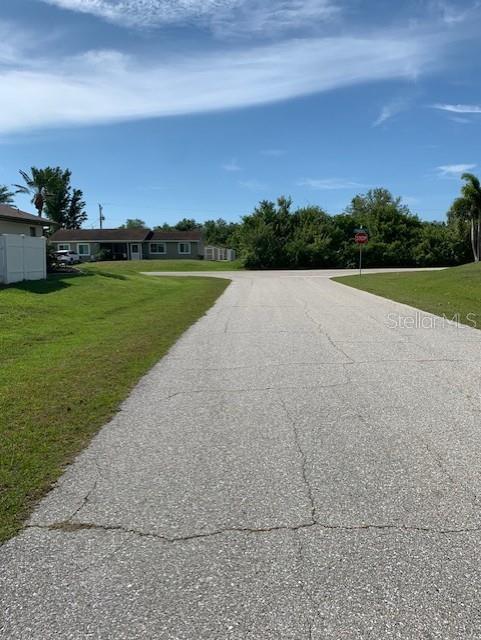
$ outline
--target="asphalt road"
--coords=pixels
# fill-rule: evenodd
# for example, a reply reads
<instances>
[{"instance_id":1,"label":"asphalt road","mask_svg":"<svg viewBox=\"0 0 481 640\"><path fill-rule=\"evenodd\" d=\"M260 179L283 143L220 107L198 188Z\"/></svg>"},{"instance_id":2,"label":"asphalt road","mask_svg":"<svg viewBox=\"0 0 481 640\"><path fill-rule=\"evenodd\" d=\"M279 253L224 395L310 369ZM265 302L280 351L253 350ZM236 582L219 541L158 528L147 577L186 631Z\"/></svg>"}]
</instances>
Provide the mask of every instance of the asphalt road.
<instances>
[{"instance_id":1,"label":"asphalt road","mask_svg":"<svg viewBox=\"0 0 481 640\"><path fill-rule=\"evenodd\" d=\"M481 332L450 326L431 316L332 282L321 273L235 274L233 283L206 316L191 328L159 364L141 381L115 418L102 430L38 508L23 533L0 548L0 638L9 640L90 639L221 640L456 639L481 638L481 509L481 418L480 414Z\"/></svg>"}]
</instances>

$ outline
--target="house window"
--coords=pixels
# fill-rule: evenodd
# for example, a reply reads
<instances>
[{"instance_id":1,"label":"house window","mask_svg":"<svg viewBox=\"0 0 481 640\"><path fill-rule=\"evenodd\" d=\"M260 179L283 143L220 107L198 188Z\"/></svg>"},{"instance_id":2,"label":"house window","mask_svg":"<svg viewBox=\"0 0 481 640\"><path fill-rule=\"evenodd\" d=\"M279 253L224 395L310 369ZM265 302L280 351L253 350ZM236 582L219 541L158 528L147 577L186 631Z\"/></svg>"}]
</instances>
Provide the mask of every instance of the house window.
<instances>
[{"instance_id":1,"label":"house window","mask_svg":"<svg viewBox=\"0 0 481 640\"><path fill-rule=\"evenodd\" d=\"M189 243L178 243L178 253L181 254L190 254L191 252L191 244Z\"/></svg>"},{"instance_id":2,"label":"house window","mask_svg":"<svg viewBox=\"0 0 481 640\"><path fill-rule=\"evenodd\" d=\"M70 250L70 244L58 244L57 246L57 250L60 251L66 250Z\"/></svg>"},{"instance_id":3,"label":"house window","mask_svg":"<svg viewBox=\"0 0 481 640\"><path fill-rule=\"evenodd\" d=\"M150 253L155 254L166 254L166 244L164 243L151 243L150 246Z\"/></svg>"},{"instance_id":4,"label":"house window","mask_svg":"<svg viewBox=\"0 0 481 640\"><path fill-rule=\"evenodd\" d=\"M36 237L36 227L32 226L31 228L30 226L30 236L32 237Z\"/></svg>"},{"instance_id":5,"label":"house window","mask_svg":"<svg viewBox=\"0 0 481 640\"><path fill-rule=\"evenodd\" d=\"M90 245L88 244L78 244L78 254L81 256L90 256Z\"/></svg>"}]
</instances>

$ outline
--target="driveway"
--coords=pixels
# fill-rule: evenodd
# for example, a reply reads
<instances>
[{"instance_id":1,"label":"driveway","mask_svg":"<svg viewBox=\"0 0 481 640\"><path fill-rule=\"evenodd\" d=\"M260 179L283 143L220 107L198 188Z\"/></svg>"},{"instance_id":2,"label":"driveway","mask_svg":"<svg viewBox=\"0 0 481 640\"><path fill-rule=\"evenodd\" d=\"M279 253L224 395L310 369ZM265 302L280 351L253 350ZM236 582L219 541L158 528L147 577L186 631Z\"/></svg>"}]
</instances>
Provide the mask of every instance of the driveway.
<instances>
[{"instance_id":1,"label":"driveway","mask_svg":"<svg viewBox=\"0 0 481 640\"><path fill-rule=\"evenodd\" d=\"M428 314L331 282L323 272L240 273L215 305L140 382L114 419L106 425L37 509L25 531L0 549L0 637L13 640L84 639L227 640L452 639L480 637L481 515L478 494L481 490L481 333L444 324Z\"/></svg>"}]
</instances>

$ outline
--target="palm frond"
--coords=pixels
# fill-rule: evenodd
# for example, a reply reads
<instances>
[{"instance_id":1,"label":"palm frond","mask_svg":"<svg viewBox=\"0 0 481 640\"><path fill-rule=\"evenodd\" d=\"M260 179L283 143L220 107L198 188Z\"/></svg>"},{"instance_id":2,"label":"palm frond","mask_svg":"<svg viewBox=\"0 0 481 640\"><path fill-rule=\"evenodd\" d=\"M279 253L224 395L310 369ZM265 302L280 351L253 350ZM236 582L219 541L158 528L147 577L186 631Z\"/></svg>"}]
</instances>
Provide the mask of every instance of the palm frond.
<instances>
[{"instance_id":1,"label":"palm frond","mask_svg":"<svg viewBox=\"0 0 481 640\"><path fill-rule=\"evenodd\" d=\"M13 184L12 186L16 189L15 193L19 193L26 194L30 193L31 189L30 188L23 185Z\"/></svg>"}]
</instances>

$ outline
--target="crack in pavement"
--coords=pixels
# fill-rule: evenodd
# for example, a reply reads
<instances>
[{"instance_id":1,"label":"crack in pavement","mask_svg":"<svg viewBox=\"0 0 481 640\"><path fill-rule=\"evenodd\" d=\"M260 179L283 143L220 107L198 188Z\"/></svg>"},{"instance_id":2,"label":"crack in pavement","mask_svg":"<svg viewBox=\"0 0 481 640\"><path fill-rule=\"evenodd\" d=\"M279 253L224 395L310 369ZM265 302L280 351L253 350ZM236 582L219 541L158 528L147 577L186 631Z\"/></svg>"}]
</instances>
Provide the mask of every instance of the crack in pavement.
<instances>
[{"instance_id":1,"label":"crack in pavement","mask_svg":"<svg viewBox=\"0 0 481 640\"><path fill-rule=\"evenodd\" d=\"M317 327L319 333L325 337L331 346L351 363L356 361L344 351L332 338L327 332L324 327L320 321L313 317L309 309L309 304L307 301L297 297L302 306L303 311L306 318Z\"/></svg>"},{"instance_id":2,"label":"crack in pavement","mask_svg":"<svg viewBox=\"0 0 481 640\"><path fill-rule=\"evenodd\" d=\"M44 525L35 524L26 526L24 530L33 529L71 533L88 530L107 532L119 532L143 538L152 538L168 543L186 542L211 538L223 535L236 534L245 534L249 535L274 533L279 532L297 532L303 530L336 531L352 532L361 531L390 531L402 533L412 532L441 535L452 535L470 533L481 533L481 527L463 528L442 528L423 526L387 524L368 524L364 523L352 525L331 525L318 522L309 522L296 525L280 525L261 527L233 527L206 532L181 536L170 536L124 527L120 525L102 525L94 523L87 523L65 521L56 523Z\"/></svg>"},{"instance_id":3,"label":"crack in pavement","mask_svg":"<svg viewBox=\"0 0 481 640\"><path fill-rule=\"evenodd\" d=\"M75 510L69 517L67 520L68 521L72 520L88 503L89 500L92 494L95 490L97 486L99 480L95 480L91 488L83 498L80 504Z\"/></svg>"},{"instance_id":4,"label":"crack in pavement","mask_svg":"<svg viewBox=\"0 0 481 640\"><path fill-rule=\"evenodd\" d=\"M307 457L305 452L301 445L299 432L295 421L291 415L284 400L278 391L277 395L280 403L291 425L293 433L295 445L301 460L301 471L304 484L305 484L306 490L310 505L311 519L313 525L316 521L316 507L312 489L307 472Z\"/></svg>"},{"instance_id":5,"label":"crack in pavement","mask_svg":"<svg viewBox=\"0 0 481 640\"><path fill-rule=\"evenodd\" d=\"M445 475L454 486L459 487L473 500L474 506L479 506L479 496L468 486L450 473L448 469L445 465L442 457L439 452L428 443L423 436L411 430L411 432L416 439L422 444L423 444L428 454L434 461L443 474Z\"/></svg>"},{"instance_id":6,"label":"crack in pavement","mask_svg":"<svg viewBox=\"0 0 481 640\"><path fill-rule=\"evenodd\" d=\"M386 358L387 359L351 360L349 362L329 361L320 361L319 359L307 362L296 362L264 364L258 367L242 365L238 366L214 367L173 367L173 370L179 372L205 372L203 371L216 372L264 369L271 368L290 368L298 366L320 367L323 366L350 366L363 365L421 363L447 363L470 364L470 362L462 359L436 358L408 358L400 359ZM174 363L184 359L177 357L173 357L169 355L165 359L165 364ZM353 341L343 341L347 343Z\"/></svg>"},{"instance_id":7,"label":"crack in pavement","mask_svg":"<svg viewBox=\"0 0 481 640\"><path fill-rule=\"evenodd\" d=\"M186 395L206 393L233 393L265 391L294 390L309 390L340 387L348 385L350 382L349 376L345 376L349 379L342 382L322 384L293 386L275 387L255 387L233 388L213 388L197 389L175 392L163 398L163 400L169 400L180 395Z\"/></svg>"}]
</instances>

